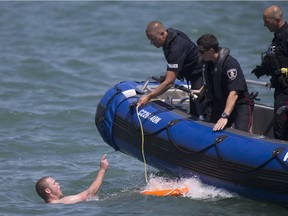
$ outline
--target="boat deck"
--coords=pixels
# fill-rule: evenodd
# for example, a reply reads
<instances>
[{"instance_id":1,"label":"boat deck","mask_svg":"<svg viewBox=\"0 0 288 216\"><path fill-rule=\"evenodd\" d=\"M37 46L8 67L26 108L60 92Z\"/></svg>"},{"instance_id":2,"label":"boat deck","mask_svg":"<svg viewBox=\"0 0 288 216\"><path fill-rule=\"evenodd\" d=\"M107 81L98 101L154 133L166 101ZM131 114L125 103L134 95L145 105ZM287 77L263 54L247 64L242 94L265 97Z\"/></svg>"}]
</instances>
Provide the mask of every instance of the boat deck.
<instances>
[{"instance_id":1,"label":"boat deck","mask_svg":"<svg viewBox=\"0 0 288 216\"><path fill-rule=\"evenodd\" d=\"M190 105L189 94L186 92L178 88L172 87L167 91L155 100L160 100L170 105L170 110L172 106L175 113L178 109L181 114L186 113L186 115L184 114L187 118L191 118L194 119L199 117L193 114L197 113L197 110L191 110L191 107L196 107ZM252 117L253 119L251 129L252 134L262 135L266 131L270 124L274 116L274 111L273 107L260 104L255 104ZM158 85L152 83L146 86L145 91L147 93L152 92ZM274 138L273 129L271 128L267 133L266 137L270 138ZM189 87L186 85L182 85L186 88ZM141 89L142 85L137 88Z\"/></svg>"}]
</instances>

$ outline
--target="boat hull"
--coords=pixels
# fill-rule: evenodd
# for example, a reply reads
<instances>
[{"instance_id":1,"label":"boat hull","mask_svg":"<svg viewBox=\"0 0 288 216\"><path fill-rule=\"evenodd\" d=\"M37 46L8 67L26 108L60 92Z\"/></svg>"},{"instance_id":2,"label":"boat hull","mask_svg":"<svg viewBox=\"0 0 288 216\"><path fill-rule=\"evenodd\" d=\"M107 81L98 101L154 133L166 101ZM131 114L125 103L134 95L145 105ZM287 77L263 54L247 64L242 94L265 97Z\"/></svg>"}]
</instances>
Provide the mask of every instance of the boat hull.
<instances>
[{"instance_id":1,"label":"boat hull","mask_svg":"<svg viewBox=\"0 0 288 216\"><path fill-rule=\"evenodd\" d=\"M153 101L137 110L136 103L142 95L136 91L141 83L126 81L118 84L108 90L98 104L95 118L96 126L104 141L116 150L143 161L143 152L147 164L178 177L189 177L196 176L205 183L226 189L251 198L284 204L288 204L288 164L287 160L288 154L287 142L267 138L230 129L218 132L213 132L211 124L199 120L172 105L159 100Z\"/></svg>"}]
</instances>

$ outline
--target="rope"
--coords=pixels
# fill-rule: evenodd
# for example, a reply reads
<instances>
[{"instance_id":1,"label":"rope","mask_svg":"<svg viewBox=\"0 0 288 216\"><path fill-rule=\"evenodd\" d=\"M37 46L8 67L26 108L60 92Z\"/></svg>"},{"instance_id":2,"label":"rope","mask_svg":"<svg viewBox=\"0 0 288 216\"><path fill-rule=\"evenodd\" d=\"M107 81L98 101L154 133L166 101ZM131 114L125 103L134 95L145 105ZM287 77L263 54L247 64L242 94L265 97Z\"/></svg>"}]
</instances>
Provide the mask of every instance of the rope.
<instances>
[{"instance_id":1,"label":"rope","mask_svg":"<svg viewBox=\"0 0 288 216\"><path fill-rule=\"evenodd\" d=\"M278 157L278 155L284 150L282 149L276 148L273 152L271 157L257 167L247 170L241 170L233 165L230 161L225 160L221 153L221 152L218 147L218 143L219 145L223 140L227 138L227 135L223 135L216 138L214 143L209 145L198 151L192 152L189 151L178 146L173 139L169 129L176 124L181 121L185 121L187 119L179 119L169 122L167 126L151 134L147 134L149 135L147 136L156 134L164 130L165 129L167 130L168 136L173 145L180 151L187 154L197 154L202 153L210 148L214 146L217 153L220 159L223 161L236 171L243 173L250 173L259 170L268 164L275 158L278 162L286 167L288 167L288 166L281 161ZM148 183L147 170L147 166L144 149L144 135L143 126L139 115L138 108L136 105L136 112L140 127L141 133L142 159L143 157L144 167L144 171L146 183ZM172 189L172 191L167 194L169 194L174 191Z\"/></svg>"},{"instance_id":2,"label":"rope","mask_svg":"<svg viewBox=\"0 0 288 216\"><path fill-rule=\"evenodd\" d=\"M141 141L142 151L142 155L144 166L144 172L146 183L148 183L147 169L147 165L145 157L144 146L144 135L143 126L139 116L138 107L137 105L136 107L136 112L140 127L141 133Z\"/></svg>"},{"instance_id":3,"label":"rope","mask_svg":"<svg viewBox=\"0 0 288 216\"><path fill-rule=\"evenodd\" d=\"M288 168L288 165L281 160L280 160L278 156L286 149L284 148L278 148L274 149L270 158L269 158L257 167L247 170L241 170L234 165L229 161L225 160L225 159L222 155L220 150L217 146L228 137L227 135L223 135L219 136L215 139L215 142L209 145L198 151L190 151L178 146L175 142L169 129L173 126L181 121L185 121L181 119L177 119L170 122L169 123L166 129L167 129L168 136L175 148L185 154L194 155L202 153L212 147L215 147L215 149L220 159L230 166L230 167L236 171L243 173L251 173L261 169L262 168L268 164L273 160L276 159L280 164L286 168Z\"/></svg>"}]
</instances>

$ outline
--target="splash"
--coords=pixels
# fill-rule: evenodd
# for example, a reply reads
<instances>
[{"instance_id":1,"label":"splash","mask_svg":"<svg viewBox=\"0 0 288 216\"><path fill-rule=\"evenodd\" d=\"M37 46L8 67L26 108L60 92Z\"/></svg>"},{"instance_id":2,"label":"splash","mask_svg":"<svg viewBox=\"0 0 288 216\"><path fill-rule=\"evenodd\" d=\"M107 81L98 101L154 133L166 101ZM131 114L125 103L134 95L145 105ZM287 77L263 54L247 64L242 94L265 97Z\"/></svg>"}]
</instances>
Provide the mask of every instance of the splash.
<instances>
[{"instance_id":1,"label":"splash","mask_svg":"<svg viewBox=\"0 0 288 216\"><path fill-rule=\"evenodd\" d=\"M154 191L157 190L166 190L178 188L187 188L189 189L180 195L186 197L193 199L200 200L204 200L219 199L235 197L235 195L223 189L218 188L211 186L203 184L197 177L187 178L183 178L175 180L176 179L169 179L162 177L154 176L154 174L150 175L148 184L146 186L143 191L148 190Z\"/></svg>"},{"instance_id":2,"label":"splash","mask_svg":"<svg viewBox=\"0 0 288 216\"><path fill-rule=\"evenodd\" d=\"M100 200L98 195L94 195L96 196L92 196L88 197L86 201L99 201Z\"/></svg>"}]
</instances>

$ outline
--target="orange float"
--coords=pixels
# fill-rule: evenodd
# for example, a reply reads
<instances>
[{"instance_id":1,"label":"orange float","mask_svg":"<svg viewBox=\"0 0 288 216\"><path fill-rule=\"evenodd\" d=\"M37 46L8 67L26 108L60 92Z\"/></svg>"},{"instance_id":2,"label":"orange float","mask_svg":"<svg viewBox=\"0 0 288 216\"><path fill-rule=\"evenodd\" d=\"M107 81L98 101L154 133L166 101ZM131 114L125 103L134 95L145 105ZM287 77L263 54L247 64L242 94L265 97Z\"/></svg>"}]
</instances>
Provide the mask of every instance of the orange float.
<instances>
[{"instance_id":1,"label":"orange float","mask_svg":"<svg viewBox=\"0 0 288 216\"><path fill-rule=\"evenodd\" d=\"M189 189L186 185L185 187L176 188L162 189L157 188L155 189L144 190L140 192L140 194L145 195L163 196L182 196L188 193Z\"/></svg>"}]
</instances>

